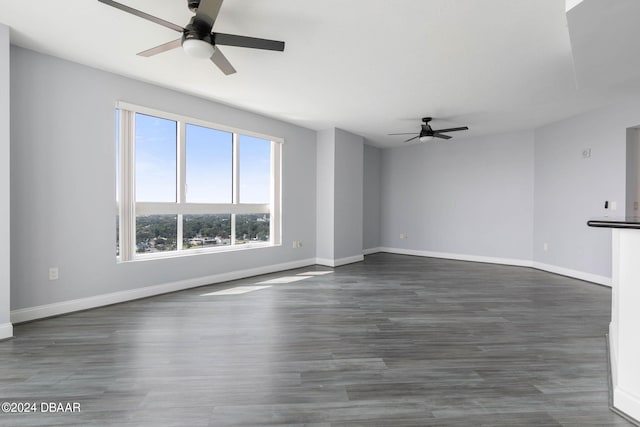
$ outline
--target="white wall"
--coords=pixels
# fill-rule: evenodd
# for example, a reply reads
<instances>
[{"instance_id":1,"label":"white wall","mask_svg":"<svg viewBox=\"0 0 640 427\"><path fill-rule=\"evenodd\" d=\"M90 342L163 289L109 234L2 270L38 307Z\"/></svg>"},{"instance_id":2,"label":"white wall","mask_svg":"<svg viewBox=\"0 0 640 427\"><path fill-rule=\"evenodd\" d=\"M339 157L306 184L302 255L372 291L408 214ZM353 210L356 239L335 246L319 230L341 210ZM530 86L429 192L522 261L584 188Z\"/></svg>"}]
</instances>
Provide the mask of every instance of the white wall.
<instances>
[{"instance_id":1,"label":"white wall","mask_svg":"<svg viewBox=\"0 0 640 427\"><path fill-rule=\"evenodd\" d=\"M313 131L183 94L12 46L11 51L11 195L12 271L11 308L15 310L169 283L195 284L234 273L252 272L313 262L315 256L316 172L316 135ZM115 255L115 193L114 106L118 99L141 105L284 138L282 166L282 219L283 245L279 247L236 251L157 260L117 263ZM49 266L59 266L60 280L48 281ZM294 249L289 242L295 239L306 243L302 248ZM7 102L5 91L0 91L3 105Z\"/></svg>"},{"instance_id":2,"label":"white wall","mask_svg":"<svg viewBox=\"0 0 640 427\"><path fill-rule=\"evenodd\" d=\"M10 267L10 140L10 104L9 100L10 86L10 32L7 26L0 24L0 200L0 323L0 340L13 336L10 320L10 284L11 280Z\"/></svg>"},{"instance_id":3,"label":"white wall","mask_svg":"<svg viewBox=\"0 0 640 427\"><path fill-rule=\"evenodd\" d=\"M626 129L640 124L640 99L627 101L568 119L536 130L535 159L535 176L534 259L536 263L551 266L558 266L571 271L583 272L594 276L593 281L608 282L611 276L611 230L591 228L586 226L587 219L605 215L604 201L617 202L617 212L609 211L610 216L623 216L625 212L625 173ZM586 148L591 148L591 157L583 160L582 151ZM544 251L543 244L548 243L548 250Z\"/></svg>"},{"instance_id":4,"label":"white wall","mask_svg":"<svg viewBox=\"0 0 640 427\"><path fill-rule=\"evenodd\" d=\"M611 376L614 407L636 419L640 419L640 367L637 362L640 358L640 342L637 338L640 321L640 312L638 308L640 301L640 264L637 259L640 252L640 230L620 229L611 229L613 255L612 278L613 282L612 291L612 317L609 329Z\"/></svg>"},{"instance_id":5,"label":"white wall","mask_svg":"<svg viewBox=\"0 0 640 427\"><path fill-rule=\"evenodd\" d=\"M380 246L380 195L381 177L380 173L381 163L381 149L368 145L364 145L363 160L363 240L362 247L365 251L368 249L374 249Z\"/></svg>"},{"instance_id":6,"label":"white wall","mask_svg":"<svg viewBox=\"0 0 640 427\"><path fill-rule=\"evenodd\" d=\"M381 246L411 253L431 255L452 254L505 262L530 262L532 255L533 223L533 132L520 132L487 137L455 139L449 142L434 142L423 144L414 144L382 151L381 191ZM408 238L400 239L400 234L405 234Z\"/></svg>"}]
</instances>

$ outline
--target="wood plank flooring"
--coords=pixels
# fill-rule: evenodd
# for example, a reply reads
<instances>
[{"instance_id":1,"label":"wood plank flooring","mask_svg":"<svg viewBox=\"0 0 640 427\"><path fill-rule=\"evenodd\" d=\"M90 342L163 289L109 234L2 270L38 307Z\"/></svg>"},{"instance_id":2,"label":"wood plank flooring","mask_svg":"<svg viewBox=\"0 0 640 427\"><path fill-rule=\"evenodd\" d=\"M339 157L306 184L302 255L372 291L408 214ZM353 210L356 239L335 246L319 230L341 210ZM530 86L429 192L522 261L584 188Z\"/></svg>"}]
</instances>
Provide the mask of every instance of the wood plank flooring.
<instances>
[{"instance_id":1,"label":"wood plank flooring","mask_svg":"<svg viewBox=\"0 0 640 427\"><path fill-rule=\"evenodd\" d=\"M0 414L0 426L330 426L630 426L608 409L605 338L610 318L610 289L533 269L385 254L367 255L364 262L332 269L318 266L189 290L15 326L15 339L0 343L0 401L43 402L80 402L81 413ZM242 294L202 295L310 271L333 272Z\"/></svg>"}]
</instances>

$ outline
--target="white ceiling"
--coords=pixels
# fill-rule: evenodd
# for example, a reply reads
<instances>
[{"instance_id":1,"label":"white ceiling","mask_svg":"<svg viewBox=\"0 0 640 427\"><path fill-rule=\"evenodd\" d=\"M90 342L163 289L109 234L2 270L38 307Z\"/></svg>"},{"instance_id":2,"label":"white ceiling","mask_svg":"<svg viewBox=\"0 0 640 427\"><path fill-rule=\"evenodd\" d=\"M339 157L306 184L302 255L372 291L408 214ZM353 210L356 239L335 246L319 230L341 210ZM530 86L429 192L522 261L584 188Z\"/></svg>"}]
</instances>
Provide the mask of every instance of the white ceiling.
<instances>
[{"instance_id":1,"label":"white ceiling","mask_svg":"<svg viewBox=\"0 0 640 427\"><path fill-rule=\"evenodd\" d=\"M176 32L91 0L4 0L0 2L0 22L10 26L12 44L178 90L317 130L336 127L361 135L377 146L401 146L403 138L387 133L419 131L420 117L434 116L433 128L467 125L471 130L453 135L458 138L534 128L613 101L629 89L622 87L576 87L564 0L334 0L312 1L288 0L227 0L223 5L213 31L286 41L284 53L223 46L221 49L239 73L226 77L207 60L191 59L180 48L149 58L135 56L138 52L179 37ZM182 26L191 18L185 0L119 0L125 4Z\"/></svg>"}]
</instances>

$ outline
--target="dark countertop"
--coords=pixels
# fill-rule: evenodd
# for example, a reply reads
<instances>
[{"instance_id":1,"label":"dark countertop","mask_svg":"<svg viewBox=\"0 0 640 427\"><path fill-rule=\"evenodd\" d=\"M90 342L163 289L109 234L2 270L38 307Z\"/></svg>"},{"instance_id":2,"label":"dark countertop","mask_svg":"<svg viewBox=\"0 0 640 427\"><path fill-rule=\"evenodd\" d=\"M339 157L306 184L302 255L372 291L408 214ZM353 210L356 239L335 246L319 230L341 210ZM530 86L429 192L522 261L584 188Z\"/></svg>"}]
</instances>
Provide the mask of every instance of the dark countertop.
<instances>
[{"instance_id":1,"label":"dark countertop","mask_svg":"<svg viewBox=\"0 0 640 427\"><path fill-rule=\"evenodd\" d=\"M632 217L604 217L594 218L588 221L587 225L591 227L617 228L634 229L640 229L640 217L636 216Z\"/></svg>"}]
</instances>

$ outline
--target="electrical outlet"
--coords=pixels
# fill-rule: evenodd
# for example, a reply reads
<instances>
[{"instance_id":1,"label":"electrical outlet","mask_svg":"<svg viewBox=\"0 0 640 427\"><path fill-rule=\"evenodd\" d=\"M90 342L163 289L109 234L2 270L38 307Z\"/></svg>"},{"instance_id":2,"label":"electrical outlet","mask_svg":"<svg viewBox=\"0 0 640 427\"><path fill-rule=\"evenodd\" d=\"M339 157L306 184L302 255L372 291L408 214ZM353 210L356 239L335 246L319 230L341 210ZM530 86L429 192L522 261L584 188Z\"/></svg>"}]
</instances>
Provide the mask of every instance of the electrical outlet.
<instances>
[{"instance_id":1,"label":"electrical outlet","mask_svg":"<svg viewBox=\"0 0 640 427\"><path fill-rule=\"evenodd\" d=\"M407 239L408 237L408 235L404 233L401 233L400 235L400 239Z\"/></svg>"},{"instance_id":2,"label":"electrical outlet","mask_svg":"<svg viewBox=\"0 0 640 427\"><path fill-rule=\"evenodd\" d=\"M639 210L639 203L638 201L634 201L633 205L633 209L636 211Z\"/></svg>"},{"instance_id":3,"label":"electrical outlet","mask_svg":"<svg viewBox=\"0 0 640 427\"><path fill-rule=\"evenodd\" d=\"M548 243L544 243L543 245L543 249L545 252L548 251Z\"/></svg>"},{"instance_id":4,"label":"electrical outlet","mask_svg":"<svg viewBox=\"0 0 640 427\"><path fill-rule=\"evenodd\" d=\"M58 280L59 278L59 272L58 267L53 267L49 268L49 280L51 281Z\"/></svg>"},{"instance_id":5,"label":"electrical outlet","mask_svg":"<svg viewBox=\"0 0 640 427\"><path fill-rule=\"evenodd\" d=\"M612 201L611 203L610 201L610 210L612 211L616 211L617 209L617 203L616 201Z\"/></svg>"}]
</instances>

